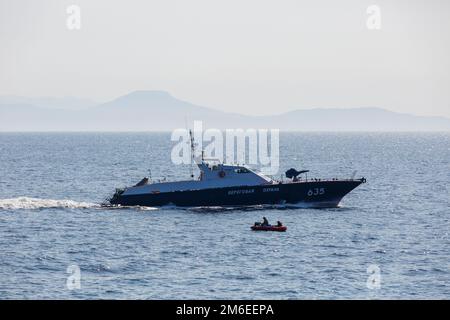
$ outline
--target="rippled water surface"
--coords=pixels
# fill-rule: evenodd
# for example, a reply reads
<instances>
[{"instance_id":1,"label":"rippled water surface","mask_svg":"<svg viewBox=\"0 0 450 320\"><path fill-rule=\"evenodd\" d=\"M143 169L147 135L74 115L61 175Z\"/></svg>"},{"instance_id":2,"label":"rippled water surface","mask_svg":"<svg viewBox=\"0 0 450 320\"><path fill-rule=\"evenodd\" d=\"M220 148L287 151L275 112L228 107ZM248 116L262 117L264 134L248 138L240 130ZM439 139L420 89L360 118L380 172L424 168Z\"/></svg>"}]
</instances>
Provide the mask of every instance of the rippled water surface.
<instances>
[{"instance_id":1,"label":"rippled water surface","mask_svg":"<svg viewBox=\"0 0 450 320\"><path fill-rule=\"evenodd\" d=\"M103 298L172 299L179 298L314 299L441 298L450 298L450 192L450 134L388 133L283 133L280 138L281 173L290 167L311 169L311 175L323 177L350 177L355 170L369 181L348 195L337 209L311 209L286 207L226 209L131 208L115 209L102 208L98 205L117 187L134 184L151 170L154 177L163 175L173 180L188 177L189 171L187 167L172 166L170 159L170 133L24 134L2 133L0 139L0 299L25 298L92 299ZM264 215L272 222L280 218L288 227L287 233L260 233L250 231L249 226ZM67 288L68 266L79 266L81 275L80 288L71 290Z\"/></svg>"}]
</instances>

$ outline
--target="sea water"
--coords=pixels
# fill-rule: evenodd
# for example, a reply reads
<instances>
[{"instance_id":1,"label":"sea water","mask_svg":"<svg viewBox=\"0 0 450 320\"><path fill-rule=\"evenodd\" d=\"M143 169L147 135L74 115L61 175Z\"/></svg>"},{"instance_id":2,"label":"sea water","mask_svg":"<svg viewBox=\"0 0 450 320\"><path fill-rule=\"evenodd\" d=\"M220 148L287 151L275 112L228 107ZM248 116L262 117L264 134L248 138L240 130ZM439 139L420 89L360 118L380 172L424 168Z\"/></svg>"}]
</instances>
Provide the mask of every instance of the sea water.
<instances>
[{"instance_id":1,"label":"sea water","mask_svg":"<svg viewBox=\"0 0 450 320\"><path fill-rule=\"evenodd\" d=\"M187 179L190 167L173 165L170 159L171 148L170 133L0 133L0 299L206 299L337 299L450 298L450 133L281 133L280 138L280 174L291 167L310 170L309 177L342 178L365 176L367 181L345 197L338 209L312 209L290 206L235 208L104 208L99 205L118 187L135 184L151 170L152 179L165 177L169 180ZM280 220L289 227L286 233L252 232L249 227L265 215L271 223Z\"/></svg>"}]
</instances>

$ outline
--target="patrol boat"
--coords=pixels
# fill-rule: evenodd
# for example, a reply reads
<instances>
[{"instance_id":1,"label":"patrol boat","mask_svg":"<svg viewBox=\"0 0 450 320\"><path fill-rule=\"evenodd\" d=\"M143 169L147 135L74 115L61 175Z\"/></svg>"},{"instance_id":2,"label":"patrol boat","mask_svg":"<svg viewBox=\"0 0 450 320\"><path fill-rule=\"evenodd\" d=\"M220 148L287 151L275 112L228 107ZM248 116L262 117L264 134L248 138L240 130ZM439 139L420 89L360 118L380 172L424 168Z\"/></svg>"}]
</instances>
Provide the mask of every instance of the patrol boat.
<instances>
[{"instance_id":1,"label":"patrol boat","mask_svg":"<svg viewBox=\"0 0 450 320\"><path fill-rule=\"evenodd\" d=\"M168 205L173 205L183 207L239 206L290 204L298 204L306 206L319 208L338 207L342 198L361 184L366 182L366 178L354 179L308 179L306 170L297 171L294 167L286 171L284 181L277 180L242 165L221 164L217 159L205 159L202 154L200 161L195 161L200 171L199 179L170 182L151 182L148 178L144 178L134 186L116 190L115 194L108 200L110 205L129 206L143 206L156 207Z\"/></svg>"}]
</instances>

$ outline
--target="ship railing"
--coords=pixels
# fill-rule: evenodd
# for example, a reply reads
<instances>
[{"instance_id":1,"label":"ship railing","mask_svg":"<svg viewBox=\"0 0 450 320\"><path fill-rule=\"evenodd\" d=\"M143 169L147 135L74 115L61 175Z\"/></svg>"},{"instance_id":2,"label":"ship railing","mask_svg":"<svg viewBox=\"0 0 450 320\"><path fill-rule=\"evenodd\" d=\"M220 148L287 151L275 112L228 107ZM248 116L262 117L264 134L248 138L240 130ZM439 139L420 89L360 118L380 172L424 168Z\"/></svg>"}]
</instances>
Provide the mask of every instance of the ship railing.
<instances>
[{"instance_id":1,"label":"ship railing","mask_svg":"<svg viewBox=\"0 0 450 320\"><path fill-rule=\"evenodd\" d=\"M348 182L359 181L366 182L366 180L363 176L362 178L304 178L306 179L298 178L297 180L291 179L286 180L289 182L322 182L341 181L350 181ZM282 183L285 181L284 179L278 180L274 179L272 180L278 183Z\"/></svg>"}]
</instances>

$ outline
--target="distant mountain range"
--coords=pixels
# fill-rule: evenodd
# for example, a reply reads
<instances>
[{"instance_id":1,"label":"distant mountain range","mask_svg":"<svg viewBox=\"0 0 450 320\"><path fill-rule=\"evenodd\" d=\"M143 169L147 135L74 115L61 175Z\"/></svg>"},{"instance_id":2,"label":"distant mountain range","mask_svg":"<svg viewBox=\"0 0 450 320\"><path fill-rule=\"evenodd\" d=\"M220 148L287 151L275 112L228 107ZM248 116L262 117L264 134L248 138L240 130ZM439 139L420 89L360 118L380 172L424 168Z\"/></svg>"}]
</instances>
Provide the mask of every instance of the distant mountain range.
<instances>
[{"instance_id":1,"label":"distant mountain range","mask_svg":"<svg viewBox=\"0 0 450 320\"><path fill-rule=\"evenodd\" d=\"M78 98L74 97L64 97L60 98L52 97L43 97L31 98L18 96L8 95L6 96L0 96L0 105L14 105L19 104L32 105L37 107L48 108L52 108L72 110L80 110L89 108L94 106L98 104L97 102L87 99Z\"/></svg>"},{"instance_id":2,"label":"distant mountain range","mask_svg":"<svg viewBox=\"0 0 450 320\"><path fill-rule=\"evenodd\" d=\"M379 108L327 108L305 109L269 116L250 116L233 113L228 113L214 109L200 106L180 100L163 91L136 91L106 103L98 104L89 100L74 98L27 98L7 96L0 97L0 131L170 131L176 128L185 128L187 122L191 127L194 120L202 120L205 128L216 128L220 129L231 128L277 128L281 130L312 131L450 131L450 119L442 117L427 117L393 112Z\"/></svg>"}]
</instances>

